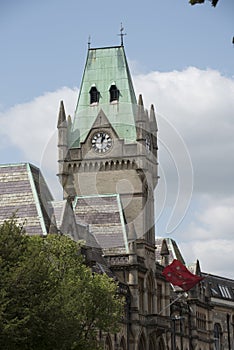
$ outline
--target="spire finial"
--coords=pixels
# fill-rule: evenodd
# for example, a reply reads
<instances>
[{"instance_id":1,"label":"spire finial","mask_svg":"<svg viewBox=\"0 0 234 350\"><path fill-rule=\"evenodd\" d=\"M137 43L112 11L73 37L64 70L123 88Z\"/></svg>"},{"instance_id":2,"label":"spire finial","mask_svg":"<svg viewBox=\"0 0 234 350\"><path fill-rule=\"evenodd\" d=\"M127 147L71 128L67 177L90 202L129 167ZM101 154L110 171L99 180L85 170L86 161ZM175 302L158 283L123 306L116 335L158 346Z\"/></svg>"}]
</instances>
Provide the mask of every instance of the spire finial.
<instances>
[{"instance_id":1,"label":"spire finial","mask_svg":"<svg viewBox=\"0 0 234 350\"><path fill-rule=\"evenodd\" d=\"M58 119L58 122L57 127L60 128L58 127L63 127L65 122L66 122L66 115L63 101L61 99L60 104Z\"/></svg>"},{"instance_id":2,"label":"spire finial","mask_svg":"<svg viewBox=\"0 0 234 350\"><path fill-rule=\"evenodd\" d=\"M88 49L90 49L91 41L91 36L89 34L88 41Z\"/></svg>"},{"instance_id":3,"label":"spire finial","mask_svg":"<svg viewBox=\"0 0 234 350\"><path fill-rule=\"evenodd\" d=\"M121 38L121 46L123 46L123 36L128 35L125 33L123 33L124 29L121 21L120 34L118 34Z\"/></svg>"}]
</instances>

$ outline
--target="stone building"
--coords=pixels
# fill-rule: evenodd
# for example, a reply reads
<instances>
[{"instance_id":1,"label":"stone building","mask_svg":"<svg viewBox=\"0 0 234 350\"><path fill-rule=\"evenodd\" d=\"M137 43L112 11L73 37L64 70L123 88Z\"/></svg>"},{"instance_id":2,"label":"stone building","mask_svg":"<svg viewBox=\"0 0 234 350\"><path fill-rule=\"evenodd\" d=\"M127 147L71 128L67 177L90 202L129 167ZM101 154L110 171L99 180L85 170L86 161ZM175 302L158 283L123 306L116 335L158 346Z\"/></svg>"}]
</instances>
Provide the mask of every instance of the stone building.
<instances>
[{"instance_id":1,"label":"stone building","mask_svg":"<svg viewBox=\"0 0 234 350\"><path fill-rule=\"evenodd\" d=\"M233 317L234 313L234 280L202 272L198 259L194 264L187 266L192 273L204 277L203 281L186 293L182 293L181 289L177 287L171 286L170 301L170 320L171 324L170 331L170 336L171 342L167 344L169 349L190 350L198 349L211 350L230 350L234 348L234 321ZM165 263L164 256L166 256L166 264L172 263L173 259L177 259L185 264L184 260L178 246L174 240L168 238L164 239L156 238L156 247L159 251L156 250L156 260L162 265ZM160 255L160 248L162 253L166 255ZM162 250L163 244L165 248Z\"/></svg>"},{"instance_id":2,"label":"stone building","mask_svg":"<svg viewBox=\"0 0 234 350\"><path fill-rule=\"evenodd\" d=\"M64 190L64 198L68 198L74 201L74 209L77 222L89 225L91 231L98 243L102 248L109 267L115 274L118 280L128 285L130 292L129 313L131 322L128 318L123 342L131 348L143 349L148 348L165 348L162 329L170 326L164 312L159 315L156 290L161 290L168 303L169 290L162 281L156 279L154 210L154 192L158 179L157 164L157 124L153 105L151 105L149 114L144 106L141 94L137 102L123 46L122 46L99 48L89 48L80 91L73 121L66 117L64 106L61 101L58 123L59 178ZM111 349L110 337L106 349Z\"/></svg>"},{"instance_id":3,"label":"stone building","mask_svg":"<svg viewBox=\"0 0 234 350\"><path fill-rule=\"evenodd\" d=\"M155 239L154 192L158 182L157 125L154 105L150 105L149 112L145 109L142 96L136 98L123 44L119 46L99 48L89 48L74 118L66 115L64 104L60 103L58 122L58 176L63 189L63 200L54 201L39 169L30 164L0 165L0 223L15 212L20 222L25 221L25 227L28 234L39 234L46 235L52 233L68 234L75 240L81 239L85 241L85 252L88 265L96 272L110 274L119 284L120 291L126 296L126 310L120 334L98 334L105 350L232 350L234 345L234 280L206 274L201 271L199 262L190 267L192 272L204 276L204 280L186 294L166 282L162 274L163 268L175 259L185 263L176 242L171 239Z\"/></svg>"}]
</instances>

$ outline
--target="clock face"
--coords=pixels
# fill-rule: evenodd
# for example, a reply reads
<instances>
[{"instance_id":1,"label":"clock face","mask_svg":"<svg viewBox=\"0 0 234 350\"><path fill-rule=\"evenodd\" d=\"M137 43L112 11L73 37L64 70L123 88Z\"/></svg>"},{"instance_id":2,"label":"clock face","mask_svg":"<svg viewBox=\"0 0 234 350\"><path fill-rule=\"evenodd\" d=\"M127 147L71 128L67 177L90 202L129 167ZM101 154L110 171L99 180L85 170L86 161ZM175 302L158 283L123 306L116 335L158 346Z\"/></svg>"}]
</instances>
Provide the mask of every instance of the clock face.
<instances>
[{"instance_id":1,"label":"clock face","mask_svg":"<svg viewBox=\"0 0 234 350\"><path fill-rule=\"evenodd\" d=\"M112 140L109 134L105 132L101 131L96 133L95 133L92 138L92 147L95 152L100 153L106 153L111 148L112 144Z\"/></svg>"}]
</instances>

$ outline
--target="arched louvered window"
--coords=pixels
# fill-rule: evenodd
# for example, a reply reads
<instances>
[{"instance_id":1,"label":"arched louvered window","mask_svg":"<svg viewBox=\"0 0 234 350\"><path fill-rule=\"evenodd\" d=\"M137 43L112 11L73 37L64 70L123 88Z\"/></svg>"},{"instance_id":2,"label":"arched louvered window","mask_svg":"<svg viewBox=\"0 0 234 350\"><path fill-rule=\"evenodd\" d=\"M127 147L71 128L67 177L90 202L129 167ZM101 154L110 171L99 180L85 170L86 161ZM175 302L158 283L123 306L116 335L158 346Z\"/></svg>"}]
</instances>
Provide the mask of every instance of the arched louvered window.
<instances>
[{"instance_id":1,"label":"arched louvered window","mask_svg":"<svg viewBox=\"0 0 234 350\"><path fill-rule=\"evenodd\" d=\"M119 91L115 84L112 84L109 90L110 96L110 102L118 101L119 99Z\"/></svg>"},{"instance_id":2,"label":"arched louvered window","mask_svg":"<svg viewBox=\"0 0 234 350\"><path fill-rule=\"evenodd\" d=\"M90 96L90 102L91 106L93 104L97 104L99 101L100 94L96 87L94 86L92 86L89 92Z\"/></svg>"}]
</instances>

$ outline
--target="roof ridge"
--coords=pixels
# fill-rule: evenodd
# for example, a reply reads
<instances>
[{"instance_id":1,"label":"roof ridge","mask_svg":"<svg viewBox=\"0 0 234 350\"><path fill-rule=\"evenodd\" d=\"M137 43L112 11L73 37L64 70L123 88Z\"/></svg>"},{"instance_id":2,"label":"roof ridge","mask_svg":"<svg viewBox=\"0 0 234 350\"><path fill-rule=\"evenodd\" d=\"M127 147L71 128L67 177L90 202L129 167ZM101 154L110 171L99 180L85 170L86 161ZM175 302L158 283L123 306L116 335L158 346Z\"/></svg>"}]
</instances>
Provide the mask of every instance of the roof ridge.
<instances>
[{"instance_id":1,"label":"roof ridge","mask_svg":"<svg viewBox=\"0 0 234 350\"><path fill-rule=\"evenodd\" d=\"M97 47L92 47L91 49L91 47L87 50L94 50L105 49L118 48L125 47L121 45L117 45L115 46L111 46Z\"/></svg>"},{"instance_id":2,"label":"roof ridge","mask_svg":"<svg viewBox=\"0 0 234 350\"><path fill-rule=\"evenodd\" d=\"M39 167L38 167L33 164L29 162L20 162L18 163L10 163L0 164L0 167L14 167L21 166L25 166L29 165L39 170Z\"/></svg>"}]
</instances>

